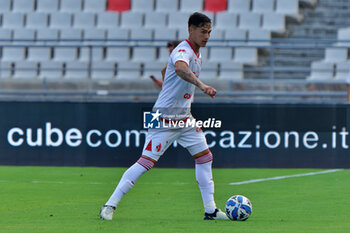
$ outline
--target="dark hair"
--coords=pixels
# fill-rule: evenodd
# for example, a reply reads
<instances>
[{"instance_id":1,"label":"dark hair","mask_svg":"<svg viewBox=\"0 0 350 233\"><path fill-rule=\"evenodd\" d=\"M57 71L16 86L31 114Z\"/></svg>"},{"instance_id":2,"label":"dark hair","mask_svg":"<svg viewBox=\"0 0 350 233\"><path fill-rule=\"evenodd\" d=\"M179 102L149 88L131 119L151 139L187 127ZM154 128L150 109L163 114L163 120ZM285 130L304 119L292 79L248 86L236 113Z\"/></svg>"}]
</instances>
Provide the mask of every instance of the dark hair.
<instances>
[{"instance_id":1,"label":"dark hair","mask_svg":"<svg viewBox=\"0 0 350 233\"><path fill-rule=\"evenodd\" d=\"M197 27L201 27L208 23L212 24L211 23L211 19L207 16L201 13L197 12L194 12L189 18L188 23L188 27L193 26Z\"/></svg>"},{"instance_id":2,"label":"dark hair","mask_svg":"<svg viewBox=\"0 0 350 233\"><path fill-rule=\"evenodd\" d=\"M167 44L167 48L171 47L175 47L174 48L178 46L178 44L182 41L175 40L173 41L169 41Z\"/></svg>"}]
</instances>

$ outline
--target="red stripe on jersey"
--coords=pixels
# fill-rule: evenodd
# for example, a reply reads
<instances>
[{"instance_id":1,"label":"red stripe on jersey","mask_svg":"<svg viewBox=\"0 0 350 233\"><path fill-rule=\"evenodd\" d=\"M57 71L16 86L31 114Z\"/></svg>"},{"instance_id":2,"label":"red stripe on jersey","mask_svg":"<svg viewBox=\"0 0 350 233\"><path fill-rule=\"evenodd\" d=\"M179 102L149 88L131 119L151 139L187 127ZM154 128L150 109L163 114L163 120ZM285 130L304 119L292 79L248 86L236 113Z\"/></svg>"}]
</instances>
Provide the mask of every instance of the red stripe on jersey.
<instances>
[{"instance_id":1,"label":"red stripe on jersey","mask_svg":"<svg viewBox=\"0 0 350 233\"><path fill-rule=\"evenodd\" d=\"M194 49L190 41L186 39L186 41L190 46L196 55L198 59L200 55L199 51L198 54Z\"/></svg>"},{"instance_id":2,"label":"red stripe on jersey","mask_svg":"<svg viewBox=\"0 0 350 233\"><path fill-rule=\"evenodd\" d=\"M198 164L202 164L207 163L213 160L213 156L211 152L209 151L208 153L199 157L195 159L195 163Z\"/></svg>"}]
</instances>

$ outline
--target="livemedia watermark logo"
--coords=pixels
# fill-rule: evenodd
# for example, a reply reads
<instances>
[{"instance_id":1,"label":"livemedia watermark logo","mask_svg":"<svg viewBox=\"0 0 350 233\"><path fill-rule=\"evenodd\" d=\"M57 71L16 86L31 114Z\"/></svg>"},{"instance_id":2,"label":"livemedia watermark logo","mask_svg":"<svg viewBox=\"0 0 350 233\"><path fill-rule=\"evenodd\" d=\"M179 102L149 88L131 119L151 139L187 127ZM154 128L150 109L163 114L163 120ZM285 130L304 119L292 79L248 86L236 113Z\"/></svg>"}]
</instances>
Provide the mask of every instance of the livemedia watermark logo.
<instances>
[{"instance_id":1,"label":"livemedia watermark logo","mask_svg":"<svg viewBox=\"0 0 350 233\"><path fill-rule=\"evenodd\" d=\"M200 128L221 128L222 124L222 121L214 118L209 118L205 120L197 120L190 115L182 114L162 114L158 108L156 111L149 112L147 111L143 112L143 127L146 129L175 128L187 128L191 127Z\"/></svg>"}]
</instances>

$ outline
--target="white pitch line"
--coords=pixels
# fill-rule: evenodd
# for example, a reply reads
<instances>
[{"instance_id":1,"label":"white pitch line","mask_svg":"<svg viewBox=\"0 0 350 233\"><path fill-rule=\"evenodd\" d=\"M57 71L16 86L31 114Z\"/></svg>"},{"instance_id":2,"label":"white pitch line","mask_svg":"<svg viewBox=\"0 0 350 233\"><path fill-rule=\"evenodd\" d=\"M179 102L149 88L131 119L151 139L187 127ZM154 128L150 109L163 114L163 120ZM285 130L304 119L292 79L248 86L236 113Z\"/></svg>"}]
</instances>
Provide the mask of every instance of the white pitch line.
<instances>
[{"instance_id":1,"label":"white pitch line","mask_svg":"<svg viewBox=\"0 0 350 233\"><path fill-rule=\"evenodd\" d=\"M283 176L279 176L267 178L255 179L238 182L234 182L228 184L230 185L238 185L254 183L263 182L273 180L279 180L291 178L300 177L310 176L322 174L332 173L344 170L342 169L330 169L332 170L327 170L316 172L312 172L300 174L290 175Z\"/></svg>"}]
</instances>

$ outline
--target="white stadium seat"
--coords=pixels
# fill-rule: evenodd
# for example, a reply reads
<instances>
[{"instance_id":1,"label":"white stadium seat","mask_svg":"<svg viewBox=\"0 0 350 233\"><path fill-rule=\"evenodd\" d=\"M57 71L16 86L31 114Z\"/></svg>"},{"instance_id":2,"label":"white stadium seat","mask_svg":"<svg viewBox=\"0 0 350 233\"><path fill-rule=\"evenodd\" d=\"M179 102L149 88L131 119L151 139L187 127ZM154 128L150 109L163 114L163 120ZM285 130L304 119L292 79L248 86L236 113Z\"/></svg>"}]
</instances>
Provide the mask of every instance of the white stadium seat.
<instances>
[{"instance_id":1,"label":"white stadium seat","mask_svg":"<svg viewBox=\"0 0 350 233\"><path fill-rule=\"evenodd\" d=\"M166 12L171 13L169 12L174 12L178 11L178 0L156 0L156 11L162 12Z\"/></svg>"},{"instance_id":2,"label":"white stadium seat","mask_svg":"<svg viewBox=\"0 0 350 233\"><path fill-rule=\"evenodd\" d=\"M253 12L258 13L272 13L274 10L274 6L275 0L253 0L252 5L253 5L252 10Z\"/></svg>"},{"instance_id":3,"label":"white stadium seat","mask_svg":"<svg viewBox=\"0 0 350 233\"><path fill-rule=\"evenodd\" d=\"M78 28L91 28L95 27L95 14L90 12L86 13L79 12L73 14L73 27Z\"/></svg>"},{"instance_id":4,"label":"white stadium seat","mask_svg":"<svg viewBox=\"0 0 350 233\"><path fill-rule=\"evenodd\" d=\"M137 44L150 44L152 39L153 39L153 30L145 28L136 29L134 28L130 30L130 39L135 40L146 40L144 41L138 41Z\"/></svg>"},{"instance_id":5,"label":"white stadium seat","mask_svg":"<svg viewBox=\"0 0 350 233\"><path fill-rule=\"evenodd\" d=\"M156 48L152 47L135 47L133 48L133 52L132 61L140 62L151 61L157 60L156 59Z\"/></svg>"},{"instance_id":6,"label":"white stadium seat","mask_svg":"<svg viewBox=\"0 0 350 233\"><path fill-rule=\"evenodd\" d=\"M228 80L233 80L242 79L243 77L243 67L242 63L240 63L229 61L225 61L227 62L221 62L220 65L220 73L218 77L219 79Z\"/></svg>"},{"instance_id":7,"label":"white stadium seat","mask_svg":"<svg viewBox=\"0 0 350 233\"><path fill-rule=\"evenodd\" d=\"M2 52L2 61L20 61L25 59L25 48L23 47L3 47Z\"/></svg>"},{"instance_id":8,"label":"white stadium seat","mask_svg":"<svg viewBox=\"0 0 350 233\"><path fill-rule=\"evenodd\" d=\"M12 36L12 30L8 28L0 28L0 38L2 41L1 43L5 44L7 43L11 43L10 40L11 42Z\"/></svg>"},{"instance_id":9,"label":"white stadium seat","mask_svg":"<svg viewBox=\"0 0 350 233\"><path fill-rule=\"evenodd\" d=\"M169 52L168 48L164 47L160 47L162 48L159 48L159 55L157 61L164 63L164 64L167 63L167 62L169 58Z\"/></svg>"},{"instance_id":10,"label":"white stadium seat","mask_svg":"<svg viewBox=\"0 0 350 233\"><path fill-rule=\"evenodd\" d=\"M286 26L285 17L283 14L273 13L266 13L268 14L263 14L263 23L262 28L268 30L279 33L284 33L286 30Z\"/></svg>"},{"instance_id":11,"label":"white stadium seat","mask_svg":"<svg viewBox=\"0 0 350 233\"><path fill-rule=\"evenodd\" d=\"M333 48L326 48L325 51L325 57L324 61L327 62L334 63L338 62L342 62L348 60L348 49L346 48L340 47L342 48L331 47Z\"/></svg>"},{"instance_id":12,"label":"white stadium seat","mask_svg":"<svg viewBox=\"0 0 350 233\"><path fill-rule=\"evenodd\" d=\"M145 15L145 25L143 25L147 28L159 28L166 27L166 20L167 14L163 12L146 12Z\"/></svg>"},{"instance_id":13,"label":"white stadium seat","mask_svg":"<svg viewBox=\"0 0 350 233\"><path fill-rule=\"evenodd\" d=\"M12 62L6 61L0 61L0 79L7 79L11 78L12 68Z\"/></svg>"},{"instance_id":14,"label":"white stadium seat","mask_svg":"<svg viewBox=\"0 0 350 233\"><path fill-rule=\"evenodd\" d=\"M128 61L126 62L119 62L117 65L117 79L125 79L129 80L138 79L140 78L140 63L138 62L132 62Z\"/></svg>"},{"instance_id":15,"label":"white stadium seat","mask_svg":"<svg viewBox=\"0 0 350 233\"><path fill-rule=\"evenodd\" d=\"M336 73L334 77L334 79L339 80L343 80L343 81L347 80L348 77L350 73L350 61L343 61L345 62L340 62L336 63Z\"/></svg>"},{"instance_id":16,"label":"white stadium seat","mask_svg":"<svg viewBox=\"0 0 350 233\"><path fill-rule=\"evenodd\" d=\"M245 13L250 12L251 5L251 1L249 0L228 0L228 7L227 11L229 12L240 13Z\"/></svg>"},{"instance_id":17,"label":"white stadium seat","mask_svg":"<svg viewBox=\"0 0 350 233\"><path fill-rule=\"evenodd\" d=\"M36 33L37 45L38 43L43 44L54 44L58 42L54 41L59 39L59 33L58 29L55 29L47 28L45 29L40 29L36 30ZM48 40L46 41L39 41L41 40Z\"/></svg>"},{"instance_id":18,"label":"white stadium seat","mask_svg":"<svg viewBox=\"0 0 350 233\"><path fill-rule=\"evenodd\" d=\"M203 0L180 0L180 11L185 12L191 12L189 13L197 12L201 12L203 9Z\"/></svg>"},{"instance_id":19,"label":"white stadium seat","mask_svg":"<svg viewBox=\"0 0 350 233\"><path fill-rule=\"evenodd\" d=\"M255 29L260 28L261 22L261 15L257 13L241 13L239 19L239 28L246 29Z\"/></svg>"},{"instance_id":20,"label":"white stadium seat","mask_svg":"<svg viewBox=\"0 0 350 233\"><path fill-rule=\"evenodd\" d=\"M276 0L276 11L277 13L284 14L295 19L296 21L300 22L303 18L304 17L300 14L299 13L299 0Z\"/></svg>"},{"instance_id":21,"label":"white stadium seat","mask_svg":"<svg viewBox=\"0 0 350 233\"><path fill-rule=\"evenodd\" d=\"M232 59L232 49L230 48L216 47L212 47L214 48L210 48L209 55L209 60L211 61L215 61L220 62L230 60Z\"/></svg>"},{"instance_id":22,"label":"white stadium seat","mask_svg":"<svg viewBox=\"0 0 350 233\"><path fill-rule=\"evenodd\" d=\"M60 0L60 11L64 12L68 12L72 13L77 12L81 12L82 10L82 0Z\"/></svg>"},{"instance_id":23,"label":"white stadium seat","mask_svg":"<svg viewBox=\"0 0 350 233\"><path fill-rule=\"evenodd\" d=\"M72 21L71 18L71 14L69 13L64 13L54 12L50 14L50 27L53 28L61 29L62 28L70 28L71 26Z\"/></svg>"},{"instance_id":24,"label":"white stadium seat","mask_svg":"<svg viewBox=\"0 0 350 233\"><path fill-rule=\"evenodd\" d=\"M267 46L270 44L269 40L271 40L271 33L269 30L261 29L252 29L254 30L249 30L248 33L249 45L262 46ZM251 40L258 40L256 41L249 41ZM259 41L259 40L263 40L264 41Z\"/></svg>"},{"instance_id":25,"label":"white stadium seat","mask_svg":"<svg viewBox=\"0 0 350 233\"><path fill-rule=\"evenodd\" d=\"M46 28L48 25L48 16L46 13L40 12L37 12L33 13L28 13L26 17L26 28L31 28L35 29L42 28Z\"/></svg>"},{"instance_id":26,"label":"white stadium seat","mask_svg":"<svg viewBox=\"0 0 350 233\"><path fill-rule=\"evenodd\" d=\"M77 58L77 48L73 47L55 47L54 50L54 60L57 61L67 62L68 61L75 61Z\"/></svg>"},{"instance_id":27,"label":"white stadium seat","mask_svg":"<svg viewBox=\"0 0 350 233\"><path fill-rule=\"evenodd\" d=\"M32 61L41 61L39 62L51 60L52 53L51 48L47 47L29 47L28 50L28 55L27 60Z\"/></svg>"},{"instance_id":28,"label":"white stadium seat","mask_svg":"<svg viewBox=\"0 0 350 233\"><path fill-rule=\"evenodd\" d=\"M145 61L144 64L144 70L142 78L145 79L149 79L149 76L152 75L153 75L158 78L161 78L161 71L166 64L166 63L158 61Z\"/></svg>"},{"instance_id":29,"label":"white stadium seat","mask_svg":"<svg viewBox=\"0 0 350 233\"><path fill-rule=\"evenodd\" d=\"M141 28L143 23L143 14L139 12L124 11L121 15L121 27L126 28Z\"/></svg>"},{"instance_id":30,"label":"white stadium seat","mask_svg":"<svg viewBox=\"0 0 350 233\"><path fill-rule=\"evenodd\" d=\"M17 40L16 44L20 43L27 44L32 44L35 39L35 30L31 29L18 29L18 28L13 30L13 40Z\"/></svg>"},{"instance_id":31,"label":"white stadium seat","mask_svg":"<svg viewBox=\"0 0 350 233\"><path fill-rule=\"evenodd\" d=\"M37 0L37 7L36 11L39 12L43 12L47 13L56 12L58 11L59 1L60 0Z\"/></svg>"},{"instance_id":32,"label":"white stadium seat","mask_svg":"<svg viewBox=\"0 0 350 233\"><path fill-rule=\"evenodd\" d=\"M18 79L36 79L38 75L38 64L37 62L29 61L18 61L17 63L16 61L14 66L15 66L13 78Z\"/></svg>"},{"instance_id":33,"label":"white stadium seat","mask_svg":"<svg viewBox=\"0 0 350 233\"><path fill-rule=\"evenodd\" d=\"M233 40L228 42L228 43L230 46L239 45L245 44L245 40L247 39L247 30L243 29L234 28L230 29L226 29L224 33L224 39L227 40Z\"/></svg>"},{"instance_id":34,"label":"white stadium seat","mask_svg":"<svg viewBox=\"0 0 350 233\"><path fill-rule=\"evenodd\" d=\"M240 63L254 65L256 65L258 61L258 52L256 48L235 48L234 53L234 61Z\"/></svg>"},{"instance_id":35,"label":"white stadium seat","mask_svg":"<svg viewBox=\"0 0 350 233\"><path fill-rule=\"evenodd\" d=\"M0 0L0 13L2 13L9 12L11 8L11 0Z\"/></svg>"},{"instance_id":36,"label":"white stadium seat","mask_svg":"<svg viewBox=\"0 0 350 233\"><path fill-rule=\"evenodd\" d=\"M63 77L63 64L62 62L50 61L42 61L40 64L39 74L39 78L42 79L59 79Z\"/></svg>"},{"instance_id":37,"label":"white stadium seat","mask_svg":"<svg viewBox=\"0 0 350 233\"><path fill-rule=\"evenodd\" d=\"M233 13L231 13L226 11L224 12L219 12L216 14L215 27L216 28L227 29L236 28L237 24L237 14Z\"/></svg>"},{"instance_id":38,"label":"white stadium seat","mask_svg":"<svg viewBox=\"0 0 350 233\"><path fill-rule=\"evenodd\" d=\"M113 62L103 61L100 61L92 63L92 73L91 75L92 79L96 79L100 80L107 79L113 79L115 76L115 70L116 72L115 63Z\"/></svg>"},{"instance_id":39,"label":"white stadium seat","mask_svg":"<svg viewBox=\"0 0 350 233\"><path fill-rule=\"evenodd\" d=\"M188 18L190 14L185 12L170 12L168 16L168 27L171 28L177 28L186 29L187 31L188 23Z\"/></svg>"},{"instance_id":40,"label":"white stadium seat","mask_svg":"<svg viewBox=\"0 0 350 233\"><path fill-rule=\"evenodd\" d=\"M23 28L24 24L24 15L23 13L15 12L17 13L11 12L7 12L2 15L2 27L5 28L15 29L16 28Z\"/></svg>"},{"instance_id":41,"label":"white stadium seat","mask_svg":"<svg viewBox=\"0 0 350 233\"><path fill-rule=\"evenodd\" d=\"M207 61L202 64L201 73L200 71L199 79L204 80L210 80L217 79L218 73L218 62L213 62Z\"/></svg>"},{"instance_id":42,"label":"white stadium seat","mask_svg":"<svg viewBox=\"0 0 350 233\"><path fill-rule=\"evenodd\" d=\"M23 12L21 13L33 12L34 10L34 0L12 0L12 11L15 12Z\"/></svg>"},{"instance_id":43,"label":"white stadium seat","mask_svg":"<svg viewBox=\"0 0 350 233\"><path fill-rule=\"evenodd\" d=\"M97 21L96 26L99 28L103 28L105 29L112 28L116 29L119 25L119 16L118 12L102 12L97 14Z\"/></svg>"},{"instance_id":44,"label":"white stadium seat","mask_svg":"<svg viewBox=\"0 0 350 233\"><path fill-rule=\"evenodd\" d=\"M75 79L87 79L88 77L88 63L86 62L76 61L66 62L66 66L65 70L66 70L64 77L66 79L74 80Z\"/></svg>"},{"instance_id":45,"label":"white stadium seat","mask_svg":"<svg viewBox=\"0 0 350 233\"><path fill-rule=\"evenodd\" d=\"M91 12L95 13L102 12L106 11L106 0L84 0L84 11L87 12Z\"/></svg>"},{"instance_id":46,"label":"white stadium seat","mask_svg":"<svg viewBox=\"0 0 350 233\"><path fill-rule=\"evenodd\" d=\"M125 29L118 28L114 29L108 29L107 32L107 37L106 35L107 40L107 44L117 44L121 45L124 44L128 44L127 40L130 38L130 33L129 29Z\"/></svg>"},{"instance_id":47,"label":"white stadium seat","mask_svg":"<svg viewBox=\"0 0 350 233\"><path fill-rule=\"evenodd\" d=\"M328 80L332 78L333 76L334 69L334 65L335 64L321 61L316 61L318 62L312 62L311 67L311 72L310 76L307 77L308 80Z\"/></svg>"},{"instance_id":48,"label":"white stadium seat","mask_svg":"<svg viewBox=\"0 0 350 233\"><path fill-rule=\"evenodd\" d=\"M163 40L161 41L155 42L155 44L160 45L161 45L165 46L168 41L174 40L175 37L176 39L176 29L172 28L155 28L154 31L154 40Z\"/></svg>"},{"instance_id":49,"label":"white stadium seat","mask_svg":"<svg viewBox=\"0 0 350 233\"><path fill-rule=\"evenodd\" d=\"M107 47L106 52L106 56L105 60L108 61L118 61L116 62L123 61L128 61L130 58L130 48L126 47Z\"/></svg>"},{"instance_id":50,"label":"white stadium seat","mask_svg":"<svg viewBox=\"0 0 350 233\"><path fill-rule=\"evenodd\" d=\"M135 12L153 12L154 10L154 0L131 0L131 10Z\"/></svg>"},{"instance_id":51,"label":"white stadium seat","mask_svg":"<svg viewBox=\"0 0 350 233\"><path fill-rule=\"evenodd\" d=\"M82 30L80 29L70 28L66 28L68 29L61 29L60 32L60 44L64 44L79 43L82 38Z\"/></svg>"}]
</instances>

